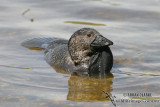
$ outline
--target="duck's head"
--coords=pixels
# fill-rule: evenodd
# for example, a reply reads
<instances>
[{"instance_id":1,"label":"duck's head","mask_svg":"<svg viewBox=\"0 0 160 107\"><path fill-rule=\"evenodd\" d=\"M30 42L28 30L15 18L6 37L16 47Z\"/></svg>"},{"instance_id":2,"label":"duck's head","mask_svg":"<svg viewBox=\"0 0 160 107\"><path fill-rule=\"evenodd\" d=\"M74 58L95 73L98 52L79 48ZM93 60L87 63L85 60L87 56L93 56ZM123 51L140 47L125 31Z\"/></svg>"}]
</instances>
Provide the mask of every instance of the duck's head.
<instances>
[{"instance_id":1,"label":"duck's head","mask_svg":"<svg viewBox=\"0 0 160 107\"><path fill-rule=\"evenodd\" d=\"M96 52L101 50L103 46L104 47L108 47L109 45L113 45L113 42L103 36L97 31L95 29L89 28L83 28L81 29L76 31L71 37L68 43L68 46L69 52L73 61L76 64L74 65L79 65L79 63L87 63L89 61L89 57L95 53Z\"/></svg>"}]
</instances>

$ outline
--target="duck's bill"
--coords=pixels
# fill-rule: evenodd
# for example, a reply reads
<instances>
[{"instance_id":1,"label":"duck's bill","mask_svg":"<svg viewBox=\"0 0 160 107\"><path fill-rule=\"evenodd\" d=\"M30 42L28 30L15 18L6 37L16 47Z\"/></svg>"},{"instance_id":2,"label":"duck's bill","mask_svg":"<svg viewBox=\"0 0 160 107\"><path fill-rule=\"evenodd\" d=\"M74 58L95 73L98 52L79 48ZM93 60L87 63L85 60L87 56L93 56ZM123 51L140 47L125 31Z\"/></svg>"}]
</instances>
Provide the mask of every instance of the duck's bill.
<instances>
[{"instance_id":1,"label":"duck's bill","mask_svg":"<svg viewBox=\"0 0 160 107\"><path fill-rule=\"evenodd\" d=\"M90 46L91 46L92 49L97 48L105 47L108 46L113 45L113 42L106 38L101 35L97 36L93 42L92 42Z\"/></svg>"}]
</instances>

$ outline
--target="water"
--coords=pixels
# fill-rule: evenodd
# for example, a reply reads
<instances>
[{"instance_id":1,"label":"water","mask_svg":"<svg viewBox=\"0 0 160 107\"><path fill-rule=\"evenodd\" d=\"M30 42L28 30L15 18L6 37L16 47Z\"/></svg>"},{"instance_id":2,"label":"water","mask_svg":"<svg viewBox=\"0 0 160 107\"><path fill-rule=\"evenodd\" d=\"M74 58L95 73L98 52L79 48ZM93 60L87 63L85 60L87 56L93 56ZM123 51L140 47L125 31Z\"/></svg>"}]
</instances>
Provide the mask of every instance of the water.
<instances>
[{"instance_id":1,"label":"water","mask_svg":"<svg viewBox=\"0 0 160 107\"><path fill-rule=\"evenodd\" d=\"M114 107L112 103L106 96L103 91L107 92L118 99L149 100L160 100L160 56L159 57L160 50L159 46L160 36L160 0L122 0L124 1L114 0L111 1L107 0L44 0L13 0L15 1L7 0L1 0L0 9L0 93L0 106L4 107L60 107L83 106L87 107L91 106L96 107L105 107L107 106ZM37 50L31 50L23 47L19 44L27 39L39 37L59 37L69 39L73 32L84 27L89 27L97 29L101 34L114 42L114 46L110 46L114 56L114 66L111 72L113 75L108 78L100 79L85 77L80 77L68 74L57 73L54 69L47 64L43 58L43 51ZM159 103L128 103L116 102L117 107L122 107L126 106L131 107L158 107ZM123 93L151 93L153 97L125 97Z\"/></svg>"}]
</instances>

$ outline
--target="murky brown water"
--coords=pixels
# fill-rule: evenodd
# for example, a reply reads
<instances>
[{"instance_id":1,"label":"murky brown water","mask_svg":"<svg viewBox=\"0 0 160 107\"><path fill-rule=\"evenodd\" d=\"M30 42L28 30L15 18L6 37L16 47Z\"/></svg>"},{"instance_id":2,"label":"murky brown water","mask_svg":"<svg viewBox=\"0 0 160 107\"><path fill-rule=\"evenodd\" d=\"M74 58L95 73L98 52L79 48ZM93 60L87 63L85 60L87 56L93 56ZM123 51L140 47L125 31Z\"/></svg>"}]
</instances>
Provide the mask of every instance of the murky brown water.
<instances>
[{"instance_id":1,"label":"murky brown water","mask_svg":"<svg viewBox=\"0 0 160 107\"><path fill-rule=\"evenodd\" d=\"M0 9L0 107L61 107L80 106L91 107L89 106L98 107L114 107L110 100L105 98L107 95L102 92L103 90L116 97L116 99L130 99L137 100L135 99L148 100L160 100L160 47L160 0L125 0L121 1L117 0L59 0L1 0ZM68 74L57 73L54 69L47 64L43 58L43 51L37 50L32 50L25 48L20 45L24 40L39 37L59 37L69 39L73 32L84 27L91 27L96 29L106 37L113 41L114 44L111 48L114 55L114 66L112 72L113 75L108 78L100 79L85 77L80 77ZM117 107L122 107L126 106L131 107L159 107L160 103L121 103L116 102ZM139 97L124 97L123 93L133 93L151 93L153 97L147 97L143 98Z\"/></svg>"}]
</instances>

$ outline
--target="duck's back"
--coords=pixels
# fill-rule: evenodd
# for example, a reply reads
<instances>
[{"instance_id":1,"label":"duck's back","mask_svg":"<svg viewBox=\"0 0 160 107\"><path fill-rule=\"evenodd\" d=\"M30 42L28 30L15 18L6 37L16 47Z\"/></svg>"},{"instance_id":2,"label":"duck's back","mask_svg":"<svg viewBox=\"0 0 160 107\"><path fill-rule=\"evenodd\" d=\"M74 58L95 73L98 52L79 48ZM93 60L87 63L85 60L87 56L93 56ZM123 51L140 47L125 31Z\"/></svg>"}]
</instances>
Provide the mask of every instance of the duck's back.
<instances>
[{"instance_id":1,"label":"duck's back","mask_svg":"<svg viewBox=\"0 0 160 107\"><path fill-rule=\"evenodd\" d=\"M74 70L74 65L69 54L68 49L68 40L57 38L33 38L35 39L31 39L26 41L21 44L24 46L30 48L39 48L44 50L45 56L46 61L52 66L58 68L71 72L72 72L73 68Z\"/></svg>"},{"instance_id":2,"label":"duck's back","mask_svg":"<svg viewBox=\"0 0 160 107\"><path fill-rule=\"evenodd\" d=\"M48 63L54 67L64 69L64 70L72 72L72 71L74 67L73 61L71 59L70 55L68 51L68 43L65 41L63 41L59 40L61 41L56 41L48 43L49 44L47 48L46 47L44 54L45 52L45 58Z\"/></svg>"},{"instance_id":3,"label":"duck's back","mask_svg":"<svg viewBox=\"0 0 160 107\"><path fill-rule=\"evenodd\" d=\"M22 43L21 45L28 48L40 48L46 50L44 49L50 48L47 46L53 47L51 48L58 46L58 45L67 44L68 42L69 41L64 39L51 37L50 39L50 37L46 38L45 37L43 38L35 38L27 40L23 42ZM52 46L51 44L52 42Z\"/></svg>"}]
</instances>

